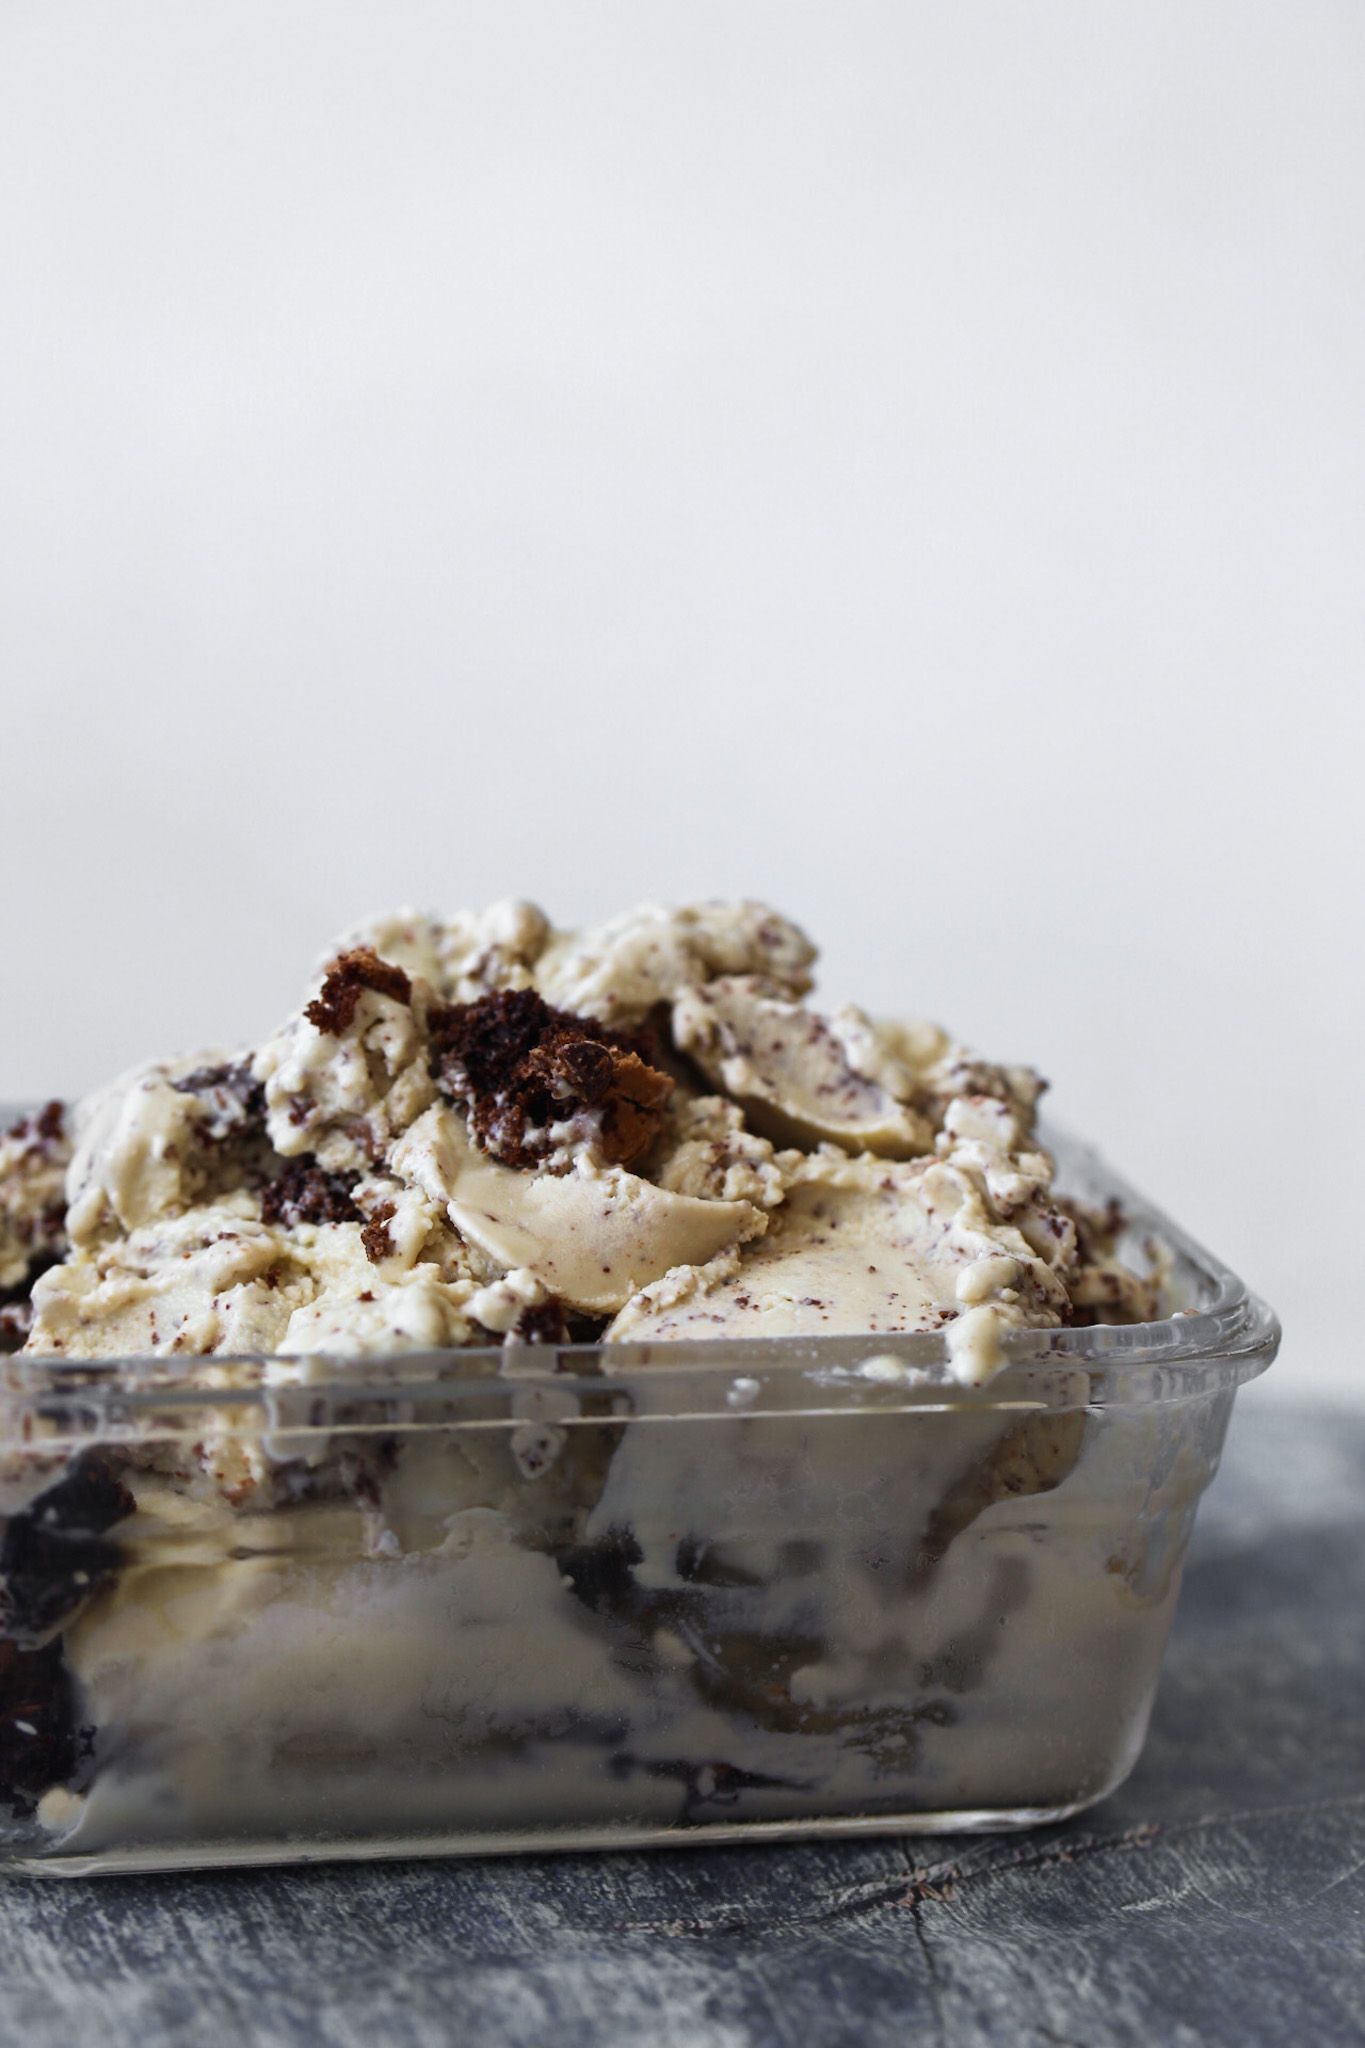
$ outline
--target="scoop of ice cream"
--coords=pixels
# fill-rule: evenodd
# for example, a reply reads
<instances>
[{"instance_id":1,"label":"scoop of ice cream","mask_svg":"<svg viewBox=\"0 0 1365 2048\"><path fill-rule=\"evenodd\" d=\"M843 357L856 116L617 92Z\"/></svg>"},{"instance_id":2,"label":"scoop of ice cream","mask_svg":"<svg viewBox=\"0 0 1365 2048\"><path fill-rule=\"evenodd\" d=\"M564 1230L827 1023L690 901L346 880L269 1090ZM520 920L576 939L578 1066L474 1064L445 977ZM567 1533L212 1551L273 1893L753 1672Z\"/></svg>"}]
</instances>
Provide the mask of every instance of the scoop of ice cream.
<instances>
[{"instance_id":1,"label":"scoop of ice cream","mask_svg":"<svg viewBox=\"0 0 1365 2048\"><path fill-rule=\"evenodd\" d=\"M536 962L535 977L540 992L556 1007L613 1022L640 1022L659 1004L672 1002L683 989L697 986L723 975L761 975L781 993L798 996L810 988L815 949L799 928L760 903L704 904L674 911L650 904L585 934L555 937Z\"/></svg>"},{"instance_id":2,"label":"scoop of ice cream","mask_svg":"<svg viewBox=\"0 0 1365 2048\"><path fill-rule=\"evenodd\" d=\"M538 906L510 898L481 913L460 913L447 920L409 910L368 921L348 935L338 950L367 949L425 981L448 1001L468 1003L491 991L535 988L556 1008L608 1023L637 1023L684 988L724 975L761 974L779 991L796 997L810 988L815 949L798 927L761 903L717 902L674 908L648 904L584 932L556 931Z\"/></svg>"},{"instance_id":3,"label":"scoop of ice cream","mask_svg":"<svg viewBox=\"0 0 1365 2048\"><path fill-rule=\"evenodd\" d=\"M1067 1309L1066 1290L1013 1226L1000 1221L969 1176L937 1161L900 1163L842 1156L831 1149L803 1162L761 1241L748 1248L737 1268L697 1268L689 1286L674 1274L662 1289L646 1288L618 1314L608 1334L610 1339L648 1339L880 1333L943 1328L967 1307L991 1302L1007 1320L1057 1325Z\"/></svg>"},{"instance_id":4,"label":"scoop of ice cream","mask_svg":"<svg viewBox=\"0 0 1365 2048\"><path fill-rule=\"evenodd\" d=\"M467 1343L476 1333L462 1306L476 1286L472 1269L435 1208L418 1190L382 1179L362 1182L291 1164L259 1196L245 1190L138 1228L110 1242L80 1248L34 1284L31 1349L77 1357L151 1353L369 1351Z\"/></svg>"},{"instance_id":5,"label":"scoop of ice cream","mask_svg":"<svg viewBox=\"0 0 1365 2048\"><path fill-rule=\"evenodd\" d=\"M270 1141L283 1156L312 1152L329 1167L365 1170L382 1158L389 1144L429 1103L434 1092L428 1065L427 986L367 947L344 951L332 961L314 998L257 1052L252 1073L263 1084Z\"/></svg>"},{"instance_id":6,"label":"scoop of ice cream","mask_svg":"<svg viewBox=\"0 0 1365 2048\"><path fill-rule=\"evenodd\" d=\"M582 1157L569 1173L525 1173L498 1163L476 1146L461 1116L438 1105L424 1114L393 1150L391 1169L447 1205L451 1223L498 1268L529 1270L551 1292L581 1311L601 1314L619 1309L632 1295L675 1266L705 1263L723 1249L762 1233L765 1214L750 1203L706 1200L665 1190L619 1167L598 1168Z\"/></svg>"},{"instance_id":7,"label":"scoop of ice cream","mask_svg":"<svg viewBox=\"0 0 1365 2048\"><path fill-rule=\"evenodd\" d=\"M654 1170L658 1184L667 1190L713 1200L748 1201L766 1209L782 1203L791 1177L799 1169L803 1155L795 1151L777 1152L769 1140L747 1129L742 1108L720 1096L688 1097L674 1104L669 1128Z\"/></svg>"},{"instance_id":8,"label":"scoop of ice cream","mask_svg":"<svg viewBox=\"0 0 1365 2048\"><path fill-rule=\"evenodd\" d=\"M275 1350L293 1309L312 1293L304 1271L281 1234L262 1224L249 1197L242 1195L131 1229L114 1240L78 1248L68 1260L41 1277L34 1287L34 1326L29 1349L77 1357L133 1355L161 1350L192 1352Z\"/></svg>"},{"instance_id":9,"label":"scoop of ice cream","mask_svg":"<svg viewBox=\"0 0 1365 2048\"><path fill-rule=\"evenodd\" d=\"M928 1119L855 1063L855 1048L841 1029L842 1017L826 1018L799 1003L776 998L754 977L724 977L683 990L672 1007L675 1042L698 1063L711 1081L729 1091L758 1130L778 1142L810 1146L829 1140L848 1148L903 1160L932 1150L935 1132Z\"/></svg>"},{"instance_id":10,"label":"scoop of ice cream","mask_svg":"<svg viewBox=\"0 0 1365 2048\"><path fill-rule=\"evenodd\" d=\"M437 943L440 973L439 985L448 1000L471 1001L489 990L529 986L535 968L552 936L550 922L538 907L521 899L506 899L482 913L461 913L441 926Z\"/></svg>"},{"instance_id":11,"label":"scoop of ice cream","mask_svg":"<svg viewBox=\"0 0 1365 2048\"><path fill-rule=\"evenodd\" d=\"M277 1349L293 1357L323 1352L346 1356L383 1355L409 1349L443 1349L467 1344L476 1339L476 1326L465 1310L469 1289L442 1281L432 1269L417 1268L400 1283L383 1287L348 1288L334 1296L323 1294L293 1312Z\"/></svg>"},{"instance_id":12,"label":"scoop of ice cream","mask_svg":"<svg viewBox=\"0 0 1365 2048\"><path fill-rule=\"evenodd\" d=\"M481 913L465 912L446 920L410 909L368 921L343 938L336 951L367 949L426 982L447 1001L470 1002L492 990L530 987L532 971L551 936L550 924L538 906L510 898Z\"/></svg>"},{"instance_id":13,"label":"scoop of ice cream","mask_svg":"<svg viewBox=\"0 0 1365 2048\"><path fill-rule=\"evenodd\" d=\"M319 1352L579 1337L613 1315L612 1338L947 1329L956 1370L979 1379L997 1368L1007 1327L1155 1314L1155 1286L1118 1259L1116 1227L1052 1198L1052 1162L1032 1136L1037 1076L981 1060L932 1025L886 1023L850 1006L823 1014L805 1003L815 949L796 926L758 903L645 906L588 932L558 932L534 905L512 901L448 918L405 910L357 929L329 955L306 1000L257 1050L148 1064L77 1107L63 1216L59 1183L69 1144L55 1110L0 1139L0 1289L19 1289L0 1311L32 1325L26 1348L86 1357L142 1350Z\"/></svg>"},{"instance_id":14,"label":"scoop of ice cream","mask_svg":"<svg viewBox=\"0 0 1365 2048\"><path fill-rule=\"evenodd\" d=\"M248 1181L267 1179L273 1154L266 1138L263 1094L252 1076L249 1056L210 1053L141 1067L81 1102L75 1113L75 1144L66 1182L68 1234L75 1245L90 1245L241 1189Z\"/></svg>"}]
</instances>

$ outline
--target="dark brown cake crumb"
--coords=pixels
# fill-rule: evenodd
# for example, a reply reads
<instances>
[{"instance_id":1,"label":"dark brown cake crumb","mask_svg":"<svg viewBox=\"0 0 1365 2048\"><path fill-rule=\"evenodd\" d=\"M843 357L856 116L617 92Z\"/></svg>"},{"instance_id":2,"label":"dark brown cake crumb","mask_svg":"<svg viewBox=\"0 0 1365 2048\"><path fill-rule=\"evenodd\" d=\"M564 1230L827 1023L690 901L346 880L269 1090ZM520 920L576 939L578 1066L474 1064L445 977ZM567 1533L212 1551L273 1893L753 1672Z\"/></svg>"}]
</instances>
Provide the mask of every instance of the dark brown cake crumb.
<instances>
[{"instance_id":1,"label":"dark brown cake crumb","mask_svg":"<svg viewBox=\"0 0 1365 2048\"><path fill-rule=\"evenodd\" d=\"M359 1176L351 1171L332 1172L322 1167L311 1154L289 1162L262 1190L262 1221L291 1228L301 1223L363 1222L363 1215L352 1198Z\"/></svg>"},{"instance_id":2,"label":"dark brown cake crumb","mask_svg":"<svg viewBox=\"0 0 1365 2048\"><path fill-rule=\"evenodd\" d=\"M9 1218L12 1239L16 1239L28 1262L21 1282L0 1290L0 1356L21 1350L30 1333L33 1319L31 1288L40 1275L61 1262L68 1250L65 1201L59 1198L34 1214ZM50 1103L40 1115L21 1121L6 1136L29 1140L33 1150L46 1149L64 1139L61 1103Z\"/></svg>"},{"instance_id":3,"label":"dark brown cake crumb","mask_svg":"<svg viewBox=\"0 0 1365 2048\"><path fill-rule=\"evenodd\" d=\"M22 1196L5 1217L10 1253L18 1252L27 1266L20 1283L0 1290L0 1352L14 1352L25 1342L31 1317L28 1302L32 1281L67 1254L66 1204L61 1189L62 1171L70 1155L64 1103L54 1098L38 1111L20 1119L5 1131L4 1140L20 1149L10 1168ZM42 1206L30 1209L23 1197L39 1190L53 1194Z\"/></svg>"},{"instance_id":4,"label":"dark brown cake crumb","mask_svg":"<svg viewBox=\"0 0 1365 2048\"><path fill-rule=\"evenodd\" d=\"M249 1059L200 1069L170 1084L179 1092L196 1096L201 1107L201 1126L204 1137L210 1142L224 1144L236 1139L261 1135L265 1130L266 1108L264 1088L253 1076Z\"/></svg>"},{"instance_id":5,"label":"dark brown cake crumb","mask_svg":"<svg viewBox=\"0 0 1365 2048\"><path fill-rule=\"evenodd\" d=\"M409 976L399 967L384 960L369 947L358 947L341 955L331 963L318 996L305 1007L304 1015L318 1030L339 1036L352 1022L361 993L368 989L403 1003L410 1001L412 985Z\"/></svg>"},{"instance_id":6,"label":"dark brown cake crumb","mask_svg":"<svg viewBox=\"0 0 1365 2048\"><path fill-rule=\"evenodd\" d=\"M64 1201L57 1200L31 1216L20 1216L9 1219L12 1234L26 1254L28 1262L25 1278L14 1288L0 1291L0 1305L26 1298L30 1287L39 1274L63 1258L68 1248L66 1233L66 1210Z\"/></svg>"},{"instance_id":7,"label":"dark brown cake crumb","mask_svg":"<svg viewBox=\"0 0 1365 2048\"><path fill-rule=\"evenodd\" d=\"M431 1014L432 1072L443 1090L466 1110L476 1143L507 1165L529 1168L550 1151L549 1126L588 1111L596 1117L598 1145L607 1163L627 1165L645 1156L659 1133L674 1083L650 1061L655 1049L650 1035L616 1030L592 1019L553 1009L533 990L493 991L472 1003L447 1005Z\"/></svg>"},{"instance_id":8,"label":"dark brown cake crumb","mask_svg":"<svg viewBox=\"0 0 1365 2048\"><path fill-rule=\"evenodd\" d=\"M39 1111L16 1122L5 1134L8 1139L21 1142L31 1150L50 1151L65 1139L65 1105L60 1099L52 1099Z\"/></svg>"},{"instance_id":9,"label":"dark brown cake crumb","mask_svg":"<svg viewBox=\"0 0 1365 2048\"><path fill-rule=\"evenodd\" d=\"M526 1343L559 1345L568 1341L562 1303L558 1297L551 1295L540 1303L526 1306L518 1318L513 1331L514 1338Z\"/></svg>"},{"instance_id":10,"label":"dark brown cake crumb","mask_svg":"<svg viewBox=\"0 0 1365 2048\"><path fill-rule=\"evenodd\" d=\"M26 1299L21 1301L7 1301L0 1309L0 1356L14 1354L21 1351L31 1332L33 1319L32 1301Z\"/></svg>"},{"instance_id":11,"label":"dark brown cake crumb","mask_svg":"<svg viewBox=\"0 0 1365 2048\"><path fill-rule=\"evenodd\" d=\"M250 1057L238 1061L206 1066L170 1083L179 1093L195 1098L197 1138L204 1148L199 1164L203 1180L202 1195L213 1200L238 1188L260 1191L279 1176L284 1167L269 1138L267 1126L267 1104L263 1085L254 1078Z\"/></svg>"},{"instance_id":12,"label":"dark brown cake crumb","mask_svg":"<svg viewBox=\"0 0 1365 2048\"><path fill-rule=\"evenodd\" d=\"M10 1355L21 1350L31 1331L33 1319L32 1286L41 1274L60 1263L64 1254L64 1211L59 1207L47 1214L43 1224L50 1234L49 1245L31 1256L26 1277L17 1285L0 1291L0 1355Z\"/></svg>"},{"instance_id":13,"label":"dark brown cake crumb","mask_svg":"<svg viewBox=\"0 0 1365 2048\"><path fill-rule=\"evenodd\" d=\"M611 1317L595 1316L566 1307L564 1313L566 1332L565 1342L574 1345L596 1345L601 1341L611 1321Z\"/></svg>"},{"instance_id":14,"label":"dark brown cake crumb","mask_svg":"<svg viewBox=\"0 0 1365 2048\"><path fill-rule=\"evenodd\" d=\"M0 1626L5 1636L29 1642L37 1641L76 1612L119 1569L120 1554L105 1532L136 1510L134 1498L98 1452L79 1457L62 1479L6 1522L0 1546Z\"/></svg>"},{"instance_id":15,"label":"dark brown cake crumb","mask_svg":"<svg viewBox=\"0 0 1365 2048\"><path fill-rule=\"evenodd\" d=\"M375 1207L361 1232L362 1242L368 1259L372 1264L378 1264L391 1255L394 1249L388 1225L397 1210L393 1201L384 1201Z\"/></svg>"},{"instance_id":16,"label":"dark brown cake crumb","mask_svg":"<svg viewBox=\"0 0 1365 2048\"><path fill-rule=\"evenodd\" d=\"M44 1792L71 1779L81 1756L82 1742L75 1723L73 1682L65 1666L60 1638L38 1649L24 1648L12 1641L0 1639L0 1801L17 1818L29 1816Z\"/></svg>"}]
</instances>

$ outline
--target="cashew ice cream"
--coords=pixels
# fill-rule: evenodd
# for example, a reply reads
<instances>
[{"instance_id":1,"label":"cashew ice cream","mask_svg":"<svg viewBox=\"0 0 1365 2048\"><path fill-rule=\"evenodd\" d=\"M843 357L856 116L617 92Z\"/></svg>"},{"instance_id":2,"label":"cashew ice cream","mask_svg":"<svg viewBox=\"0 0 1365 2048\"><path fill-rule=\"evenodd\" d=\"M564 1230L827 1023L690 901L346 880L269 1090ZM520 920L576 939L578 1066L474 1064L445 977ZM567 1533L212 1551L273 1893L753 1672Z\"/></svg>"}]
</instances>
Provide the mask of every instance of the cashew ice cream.
<instances>
[{"instance_id":1,"label":"cashew ice cream","mask_svg":"<svg viewBox=\"0 0 1365 2048\"><path fill-rule=\"evenodd\" d=\"M1001 1759L1006 1698L1042 1726L1030 1805L1052 1809L1094 1796L1114 1757L1067 1728L1068 1686L1114 1689L1129 1662L1159 1656L1174 1583L1150 1563L1095 1560L1081 1537L1036 1541L1040 1499L1126 1498L1133 1528L1192 1503L1199 1484L1178 1462L1157 1491L1076 1411L1015 1416L978 1398L1004 1362L1009 1331L1156 1317L1157 1284L1115 1254L1122 1218L1061 1197L1035 1129L1036 1075L977 1058L942 1031L812 999L814 949L796 925L754 903L642 908L588 933L557 932L531 904L444 919L402 911L346 934L289 1018L260 1044L155 1060L68 1109L54 1103L0 1140L0 1325L15 1373L142 1358L221 1397L196 1431L132 1427L118 1443L0 1449L0 1791L33 1853L90 1856L211 1840L257 1846L327 1823L331 1839L502 1838L544 1827L661 1829L716 1820L1019 1807ZM802 1385L777 1378L747 1415L743 1360L783 1340L860 1339L870 1387L909 1373L884 1346L912 1333L942 1333L961 1397L929 1413L842 1417L813 1440ZM412 1356L459 1382L465 1352L511 1394L500 1419L393 1428L283 1428L269 1407ZM652 1413L650 1389L700 1341L735 1367L728 1414L688 1422ZM1038 1602L1070 1615L1068 1679L1026 1625ZM583 1375L630 1391L583 1405Z\"/></svg>"}]
</instances>

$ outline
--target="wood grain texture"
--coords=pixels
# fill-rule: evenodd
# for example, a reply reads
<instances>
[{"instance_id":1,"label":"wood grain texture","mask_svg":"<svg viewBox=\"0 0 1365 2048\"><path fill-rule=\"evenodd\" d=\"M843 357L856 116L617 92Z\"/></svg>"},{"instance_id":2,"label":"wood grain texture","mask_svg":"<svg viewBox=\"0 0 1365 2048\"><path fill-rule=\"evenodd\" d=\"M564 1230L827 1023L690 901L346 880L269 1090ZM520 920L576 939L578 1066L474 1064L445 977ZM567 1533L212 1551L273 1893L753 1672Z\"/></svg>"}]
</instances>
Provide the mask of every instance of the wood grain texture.
<instances>
[{"instance_id":1,"label":"wood grain texture","mask_svg":"<svg viewBox=\"0 0 1365 2048\"><path fill-rule=\"evenodd\" d=\"M0 2043L33 2048L152 2048L246 2042L265 2048L448 2048L644 2048L898 2048L920 2040L937 2048L1138 2048L1365 2042L1365 1420L1261 1410L1252 1396L1234 1422L1225 1468L1204 1508L1148 1749L1129 1787L1083 1820L1026 1836L861 1843L58 1882L6 1879L0 1889Z\"/></svg>"}]
</instances>

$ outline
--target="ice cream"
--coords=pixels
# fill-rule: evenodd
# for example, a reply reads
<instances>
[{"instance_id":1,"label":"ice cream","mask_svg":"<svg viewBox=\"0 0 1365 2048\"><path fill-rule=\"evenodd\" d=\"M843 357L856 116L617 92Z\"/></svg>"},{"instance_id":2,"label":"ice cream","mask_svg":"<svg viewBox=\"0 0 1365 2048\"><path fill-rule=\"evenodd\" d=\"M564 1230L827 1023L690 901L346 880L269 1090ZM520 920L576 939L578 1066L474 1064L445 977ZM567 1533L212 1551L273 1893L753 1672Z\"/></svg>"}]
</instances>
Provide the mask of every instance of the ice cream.
<instances>
[{"instance_id":1,"label":"ice cream","mask_svg":"<svg viewBox=\"0 0 1365 2048\"><path fill-rule=\"evenodd\" d=\"M531 905L443 919L402 912L347 934L284 1025L258 1047L155 1061L65 1112L53 1104L0 1145L0 1282L17 1362L220 1359L193 1383L275 1399L407 1355L500 1351L506 1413L384 1428L282 1428L278 1413L220 1403L189 1435L148 1424L74 1455L33 1442L0 1453L0 1788L30 1840L93 1855L113 1845L307 1832L324 1803L332 1829L369 1836L689 1821L726 1809L771 1816L1013 1806L1000 1754L1001 1685L1045 1722L1030 1803L1061 1808L1112 1776L1114 1750L1068 1729L1068 1686L1021 1618L1040 1600L1069 1614L1070 1659L1101 1691L1161 1647L1174 1581L1146 1556L1141 1530L1191 1509L1200 1482L1177 1459L1160 1483L1073 1408L1020 1418L968 1398L1001 1367L1008 1330L1156 1317L1159 1282L1115 1256L1122 1218L1061 1197L1035 1131L1036 1075L977 1059L939 1030L811 1004L812 946L794 925L758 904L640 909L586 934L560 933ZM735 1364L729 1407L744 1412L746 1340L864 1339L869 1386L905 1373L877 1347L905 1333L942 1331L964 1399L937 1413L847 1418L812 1452L804 1383L777 1381L745 1419L652 1420L648 1362L701 1338ZM612 1346L646 1366L599 1401L557 1385L537 1346L599 1345L582 1368L613 1386ZM1086 1516L1095 1492L1127 1504L1133 1559L1095 1559ZM1076 1530L1038 1549L1039 1500L1051 1516Z\"/></svg>"},{"instance_id":2,"label":"ice cream","mask_svg":"<svg viewBox=\"0 0 1365 2048\"><path fill-rule=\"evenodd\" d=\"M533 906L515 903L446 922L403 913L349 935L300 1009L257 1050L151 1064L77 1107L67 1194L68 1257L35 1278L27 1351L81 1358L149 1351L361 1351L480 1343L504 1332L470 1310L474 1296L514 1272L537 1283L540 1327L617 1338L950 1329L962 1375L979 1378L998 1365L1003 1328L1067 1324L1079 1305L1137 1319L1154 1312L1150 1285L1112 1262L1103 1225L1079 1220L1051 1196L1052 1164L1032 1135L1037 1077L975 1059L933 1027L878 1023L852 1007L825 1016L806 1002L814 950L794 925L755 904L638 910L588 934L558 934ZM12 1136L17 1162L3 1185L11 1286L26 1277L26 1257L53 1249L51 1160Z\"/></svg>"}]
</instances>

